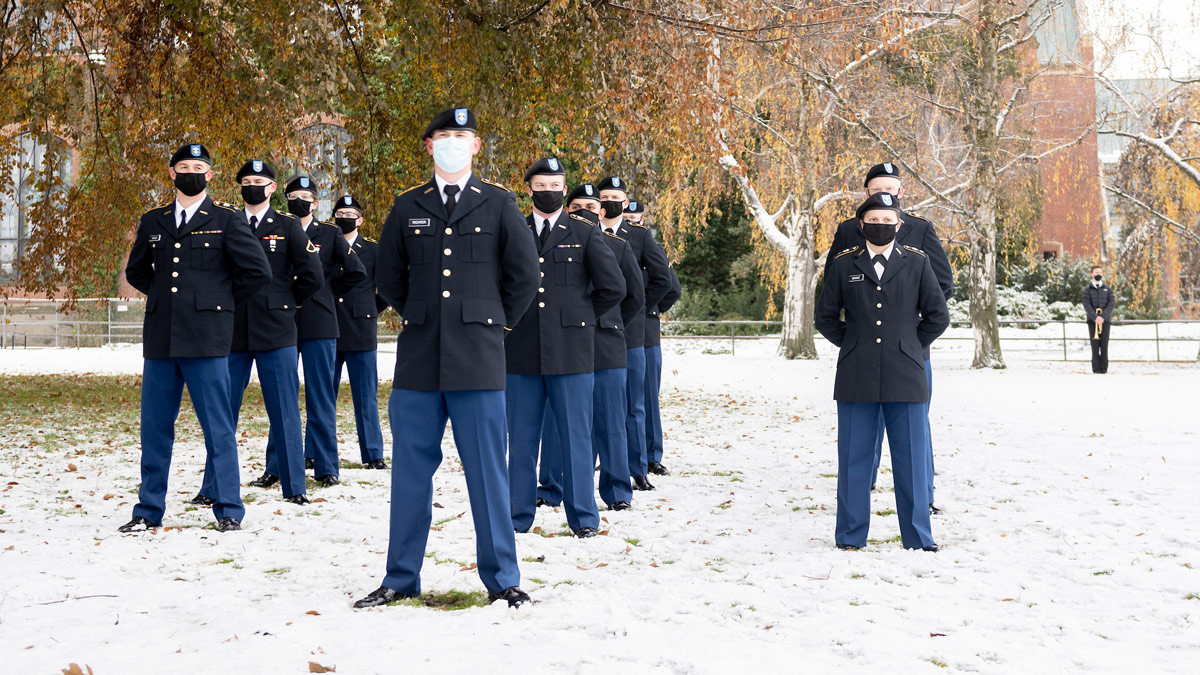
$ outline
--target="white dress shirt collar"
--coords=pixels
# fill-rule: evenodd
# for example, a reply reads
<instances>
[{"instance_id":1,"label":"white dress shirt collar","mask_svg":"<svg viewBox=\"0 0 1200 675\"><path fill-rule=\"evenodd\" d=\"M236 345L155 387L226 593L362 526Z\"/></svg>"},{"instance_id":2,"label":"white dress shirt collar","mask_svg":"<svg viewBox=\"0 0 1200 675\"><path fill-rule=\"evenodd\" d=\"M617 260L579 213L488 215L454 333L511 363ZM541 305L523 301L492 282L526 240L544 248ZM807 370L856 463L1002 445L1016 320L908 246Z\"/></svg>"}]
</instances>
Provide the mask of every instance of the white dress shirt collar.
<instances>
[{"instance_id":1,"label":"white dress shirt collar","mask_svg":"<svg viewBox=\"0 0 1200 675\"><path fill-rule=\"evenodd\" d=\"M473 174L473 172L469 171L452 184L459 186L459 193L455 200L461 199L461 195L466 189L467 183ZM445 204L446 198L445 191L445 187L451 183L442 178L440 175L435 173L435 180L440 198Z\"/></svg>"},{"instance_id":2,"label":"white dress shirt collar","mask_svg":"<svg viewBox=\"0 0 1200 675\"><path fill-rule=\"evenodd\" d=\"M199 200L185 208L180 205L178 201L175 202L175 223L177 227L180 227L181 221L181 214L186 212L187 218L187 222L191 223L204 200Z\"/></svg>"},{"instance_id":3,"label":"white dress shirt collar","mask_svg":"<svg viewBox=\"0 0 1200 675\"><path fill-rule=\"evenodd\" d=\"M252 216L257 217L257 222L254 227L261 225L267 210L270 208L268 203L264 203L260 211L256 212L252 212L249 205L244 206L244 212L248 222Z\"/></svg>"},{"instance_id":4,"label":"white dress shirt collar","mask_svg":"<svg viewBox=\"0 0 1200 675\"><path fill-rule=\"evenodd\" d=\"M559 210L547 216L540 215L535 211L533 215L534 222L537 234L540 236L542 232L544 221L549 220L551 228L552 227L557 224L563 212L562 207Z\"/></svg>"}]
</instances>

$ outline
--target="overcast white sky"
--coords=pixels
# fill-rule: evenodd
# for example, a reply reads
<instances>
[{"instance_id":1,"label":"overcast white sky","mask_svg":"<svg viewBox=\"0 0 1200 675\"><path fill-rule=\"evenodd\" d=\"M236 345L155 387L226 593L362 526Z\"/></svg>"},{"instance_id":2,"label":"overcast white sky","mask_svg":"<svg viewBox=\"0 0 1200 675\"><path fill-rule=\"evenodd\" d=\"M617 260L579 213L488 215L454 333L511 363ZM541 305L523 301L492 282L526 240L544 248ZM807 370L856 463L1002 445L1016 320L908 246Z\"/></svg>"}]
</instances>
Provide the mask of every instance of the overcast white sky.
<instances>
[{"instance_id":1,"label":"overcast white sky","mask_svg":"<svg viewBox=\"0 0 1200 675\"><path fill-rule=\"evenodd\" d=\"M1200 0L1077 0L1084 17L1085 27L1095 35L1095 63L1107 76L1116 78L1166 77L1172 75L1178 78L1189 74L1200 75Z\"/></svg>"}]
</instances>

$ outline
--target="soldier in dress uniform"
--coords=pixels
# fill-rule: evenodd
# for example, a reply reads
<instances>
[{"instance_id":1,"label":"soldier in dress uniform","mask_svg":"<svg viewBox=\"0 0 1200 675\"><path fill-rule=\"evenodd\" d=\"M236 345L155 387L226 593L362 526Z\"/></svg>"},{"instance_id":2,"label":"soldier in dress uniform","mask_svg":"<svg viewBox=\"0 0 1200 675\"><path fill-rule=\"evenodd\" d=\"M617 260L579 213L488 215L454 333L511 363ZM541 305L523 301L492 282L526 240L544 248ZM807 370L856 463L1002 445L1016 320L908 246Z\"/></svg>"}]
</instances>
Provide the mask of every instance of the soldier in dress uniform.
<instances>
[{"instance_id":1,"label":"soldier in dress uniform","mask_svg":"<svg viewBox=\"0 0 1200 675\"><path fill-rule=\"evenodd\" d=\"M482 180L472 172L472 158L481 150L474 115L468 108L451 108L435 115L423 137L434 162L434 178L397 196L382 231L375 278L380 294L403 318L389 410L393 441L390 542L386 562L387 573L380 588L354 604L356 608L375 606L420 593L420 573L432 517L432 478L442 460L441 441L449 418L466 479L476 533L478 571L492 601L502 599L515 607L530 599L521 589L505 458L506 439L504 334L519 321L539 292L539 268L536 245L510 191L499 185Z\"/></svg>"},{"instance_id":2,"label":"soldier in dress uniform","mask_svg":"<svg viewBox=\"0 0 1200 675\"><path fill-rule=\"evenodd\" d=\"M662 462L663 454L663 436L659 401L660 397L662 362L660 316L666 313L681 296L681 286L674 270L670 268L671 289L656 307L646 307L644 348L646 357L645 398L648 472L658 475L668 475L669 471ZM625 222L646 227L649 231L649 226L645 221L645 202L631 200L624 211ZM650 229L652 239L655 233Z\"/></svg>"},{"instance_id":3,"label":"soldier in dress uniform","mask_svg":"<svg viewBox=\"0 0 1200 675\"><path fill-rule=\"evenodd\" d=\"M1103 267L1095 264L1090 271L1094 279L1083 290L1083 305L1088 324L1088 332L1092 349L1092 369L1095 374L1107 374L1109 360L1108 349L1110 330L1110 323L1115 305L1115 298L1111 289L1103 283Z\"/></svg>"},{"instance_id":4,"label":"soldier in dress uniform","mask_svg":"<svg viewBox=\"0 0 1200 675\"><path fill-rule=\"evenodd\" d=\"M336 383L334 375L337 340L339 332L334 299L335 295L343 295L366 278L365 269L335 225L317 220L313 211L318 195L317 184L308 175L296 175L287 182L285 190L289 212L296 216L308 237L318 251L324 276L324 285L305 302L296 313L298 336L298 350L303 363L306 415L304 449L306 464L311 460L316 481L326 487L338 484L339 468L336 431ZM266 474L252 485L269 480L269 475L276 475L276 456L273 443L268 439Z\"/></svg>"},{"instance_id":5,"label":"soldier in dress uniform","mask_svg":"<svg viewBox=\"0 0 1200 675\"><path fill-rule=\"evenodd\" d=\"M299 380L297 370L297 332L294 317L297 306L323 285L322 271L316 248L312 245L294 215L277 213L268 202L277 188L275 169L264 160L249 160L239 169L236 179L241 188L244 216L270 263L272 274L270 284L245 300L236 303L233 338L228 363L231 392L230 403L236 431L245 390L249 383L252 365L256 366L264 403L270 422L270 435L277 450L282 448L283 458L278 463L278 475L268 475L258 482L271 485L282 480L283 498L296 505L307 504L300 415L298 406ZM214 499L214 473L210 458L206 466L202 487L193 504L212 504Z\"/></svg>"},{"instance_id":6,"label":"soldier in dress uniform","mask_svg":"<svg viewBox=\"0 0 1200 675\"><path fill-rule=\"evenodd\" d=\"M144 363L141 403L141 484L132 520L118 528L124 533L162 526L176 421L185 383L204 434L206 451L213 473L213 511L220 532L238 530L245 511L241 500L237 448L230 405L230 384L227 360L232 339L235 303L251 296L270 281L271 269L242 212L215 204L207 195L206 186L213 175L211 155L202 144L185 144L170 157L168 172L176 187L174 202L152 209L142 215L125 270L129 284L147 296L143 343Z\"/></svg>"},{"instance_id":7,"label":"soldier in dress uniform","mask_svg":"<svg viewBox=\"0 0 1200 675\"><path fill-rule=\"evenodd\" d=\"M931 533L927 474L928 468L924 402L929 398L922 353L950 325L946 301L924 251L895 241L902 214L898 197L879 192L865 200L856 213L862 224L865 242L840 251L829 268L815 312L814 325L831 342L840 348L834 391L838 412L838 479L835 542L840 549L857 549L866 545L870 516L870 489L876 426L881 410L893 458L893 478L903 547L936 552L937 546Z\"/></svg>"},{"instance_id":8,"label":"soldier in dress uniform","mask_svg":"<svg viewBox=\"0 0 1200 675\"><path fill-rule=\"evenodd\" d=\"M337 297L337 315L339 330L335 368L335 396L340 384L344 364L348 372L361 460L365 468L383 470L389 468L383 458L383 442L378 410L377 391L378 387L377 336L379 314L389 305L376 293L375 272L378 254L378 243L361 235L359 231L363 221L362 206L350 195L343 195L335 204L334 219L354 255L364 266L366 277L348 292Z\"/></svg>"},{"instance_id":9,"label":"soldier in dress uniform","mask_svg":"<svg viewBox=\"0 0 1200 675\"><path fill-rule=\"evenodd\" d=\"M912 213L903 212L895 240L902 246L908 245L923 250L933 269L944 298L948 301L953 295L954 274L936 231L931 222ZM864 182L866 197L883 191L901 200L904 196L900 168L891 162L874 165L868 170ZM833 255L852 246L863 246L865 241L861 224L857 218L851 218L839 224L826 259L826 274L832 264ZM882 416L878 420L873 477L878 474L884 436L884 424ZM933 460L931 434L926 434L930 448L929 457L930 465L928 473L929 481L930 509L939 512L933 501ZM928 388L932 393L932 371L929 352L926 348L924 358Z\"/></svg>"},{"instance_id":10,"label":"soldier in dress uniform","mask_svg":"<svg viewBox=\"0 0 1200 675\"><path fill-rule=\"evenodd\" d=\"M606 178L597 185L601 208L601 226L604 230L621 238L629 243L642 270L645 281L645 307L657 307L672 288L668 262L661 248L644 226L630 223L624 220L623 211L628 202L629 187L626 181L616 176ZM655 487L647 480L648 464L646 441L645 379L646 367L644 318L626 329L627 355L627 391L629 410L627 417L627 435L630 469L635 490L651 490Z\"/></svg>"},{"instance_id":11,"label":"soldier in dress uniform","mask_svg":"<svg viewBox=\"0 0 1200 675\"><path fill-rule=\"evenodd\" d=\"M528 532L535 519L538 453L547 407L554 412L558 439L552 446L564 470L563 497L568 525L579 538L595 537L600 520L595 503L592 448L595 326L598 318L625 298L625 283L615 258L603 240L604 235L584 218L567 214L562 204L567 191L562 163L552 157L536 161L525 173L526 188L532 199L532 212L527 219L529 234L539 248L540 284L537 297L519 322L505 338L507 417L509 432L509 478L513 525L517 532Z\"/></svg>"}]
</instances>

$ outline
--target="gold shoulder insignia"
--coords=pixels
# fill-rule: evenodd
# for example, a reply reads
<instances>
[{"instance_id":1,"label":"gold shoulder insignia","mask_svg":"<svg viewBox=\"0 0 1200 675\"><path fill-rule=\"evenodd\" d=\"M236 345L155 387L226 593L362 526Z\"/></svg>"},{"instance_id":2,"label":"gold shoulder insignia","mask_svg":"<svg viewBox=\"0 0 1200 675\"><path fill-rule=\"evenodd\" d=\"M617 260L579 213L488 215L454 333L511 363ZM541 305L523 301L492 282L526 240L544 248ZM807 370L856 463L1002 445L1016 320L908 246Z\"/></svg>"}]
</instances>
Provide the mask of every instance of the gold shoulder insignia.
<instances>
[{"instance_id":1,"label":"gold shoulder insignia","mask_svg":"<svg viewBox=\"0 0 1200 675\"><path fill-rule=\"evenodd\" d=\"M330 223L326 222L322 222L321 224L326 226L340 230L337 225Z\"/></svg>"},{"instance_id":2,"label":"gold shoulder insignia","mask_svg":"<svg viewBox=\"0 0 1200 675\"><path fill-rule=\"evenodd\" d=\"M298 218L289 212L279 212L275 212L280 216L295 220Z\"/></svg>"},{"instance_id":3,"label":"gold shoulder insignia","mask_svg":"<svg viewBox=\"0 0 1200 675\"><path fill-rule=\"evenodd\" d=\"M591 227L591 223L584 218L572 212L568 214L570 218L581 222L590 227Z\"/></svg>"},{"instance_id":4,"label":"gold shoulder insignia","mask_svg":"<svg viewBox=\"0 0 1200 675\"><path fill-rule=\"evenodd\" d=\"M907 245L903 245L903 248L911 252L916 253L924 257L927 257L927 254L923 250Z\"/></svg>"},{"instance_id":5,"label":"gold shoulder insignia","mask_svg":"<svg viewBox=\"0 0 1200 675\"><path fill-rule=\"evenodd\" d=\"M839 258L845 255L855 252L859 248L857 245L846 249L842 251L835 256L835 259Z\"/></svg>"},{"instance_id":6,"label":"gold shoulder insignia","mask_svg":"<svg viewBox=\"0 0 1200 675\"><path fill-rule=\"evenodd\" d=\"M367 237L361 237L366 241L372 243L378 243L377 240Z\"/></svg>"},{"instance_id":7,"label":"gold shoulder insignia","mask_svg":"<svg viewBox=\"0 0 1200 675\"><path fill-rule=\"evenodd\" d=\"M470 189L478 194L480 194L483 192L474 186L470 186Z\"/></svg>"},{"instance_id":8,"label":"gold shoulder insignia","mask_svg":"<svg viewBox=\"0 0 1200 675\"><path fill-rule=\"evenodd\" d=\"M318 253L318 250L310 240L307 243L306 249L308 253Z\"/></svg>"},{"instance_id":9,"label":"gold shoulder insignia","mask_svg":"<svg viewBox=\"0 0 1200 675\"><path fill-rule=\"evenodd\" d=\"M604 235L611 237L620 241L625 242L626 240L608 231L601 228Z\"/></svg>"},{"instance_id":10,"label":"gold shoulder insignia","mask_svg":"<svg viewBox=\"0 0 1200 675\"><path fill-rule=\"evenodd\" d=\"M624 223L632 227L635 227L641 229L648 230L647 226L641 223L636 223L626 220Z\"/></svg>"},{"instance_id":11,"label":"gold shoulder insignia","mask_svg":"<svg viewBox=\"0 0 1200 675\"><path fill-rule=\"evenodd\" d=\"M214 205L232 212L237 212L238 210L231 205L223 202L218 202L214 201Z\"/></svg>"},{"instance_id":12,"label":"gold shoulder insignia","mask_svg":"<svg viewBox=\"0 0 1200 675\"><path fill-rule=\"evenodd\" d=\"M426 185L426 183L422 183L417 185L416 185L409 188L400 193L400 195L406 194L419 188ZM426 193L433 188L431 187L425 191Z\"/></svg>"},{"instance_id":13,"label":"gold shoulder insignia","mask_svg":"<svg viewBox=\"0 0 1200 675\"><path fill-rule=\"evenodd\" d=\"M512 192L508 188L501 184L497 183L491 181L486 179L480 178L483 183L494 186L507 192Z\"/></svg>"}]
</instances>

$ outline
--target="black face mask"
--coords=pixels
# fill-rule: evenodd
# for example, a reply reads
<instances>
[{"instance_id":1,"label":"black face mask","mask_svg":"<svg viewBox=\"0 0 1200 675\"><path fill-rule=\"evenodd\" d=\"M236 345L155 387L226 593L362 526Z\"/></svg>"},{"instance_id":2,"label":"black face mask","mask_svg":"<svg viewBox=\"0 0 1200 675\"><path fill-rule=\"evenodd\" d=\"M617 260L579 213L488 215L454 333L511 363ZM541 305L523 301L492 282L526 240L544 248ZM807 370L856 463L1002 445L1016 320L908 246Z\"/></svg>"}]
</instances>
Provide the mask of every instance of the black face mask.
<instances>
[{"instance_id":1,"label":"black face mask","mask_svg":"<svg viewBox=\"0 0 1200 675\"><path fill-rule=\"evenodd\" d=\"M864 223L862 225L864 235L868 242L876 246L886 246L895 239L897 224L881 223Z\"/></svg>"},{"instance_id":2,"label":"black face mask","mask_svg":"<svg viewBox=\"0 0 1200 675\"><path fill-rule=\"evenodd\" d=\"M347 234L353 231L357 228L357 218L349 217L335 217L335 223L341 230L343 234Z\"/></svg>"},{"instance_id":3,"label":"black face mask","mask_svg":"<svg viewBox=\"0 0 1200 675\"><path fill-rule=\"evenodd\" d=\"M542 213L547 214L553 213L561 208L563 204L564 196L561 191L553 190L546 190L542 191L532 191L532 199L535 209Z\"/></svg>"},{"instance_id":4,"label":"black face mask","mask_svg":"<svg viewBox=\"0 0 1200 675\"><path fill-rule=\"evenodd\" d=\"M204 173L176 173L174 184L177 190L187 196L194 196L199 194L206 189L207 181Z\"/></svg>"},{"instance_id":5,"label":"black face mask","mask_svg":"<svg viewBox=\"0 0 1200 675\"><path fill-rule=\"evenodd\" d=\"M244 202L249 205L256 205L261 204L267 200L266 189L266 185L243 185L241 188L241 195Z\"/></svg>"},{"instance_id":6,"label":"black face mask","mask_svg":"<svg viewBox=\"0 0 1200 675\"><path fill-rule=\"evenodd\" d=\"M310 214L314 203L299 199L288 199L287 202L288 211L292 214L300 218L304 218Z\"/></svg>"},{"instance_id":7,"label":"black face mask","mask_svg":"<svg viewBox=\"0 0 1200 675\"><path fill-rule=\"evenodd\" d=\"M602 201L601 206L604 217L609 219L613 219L622 216L624 205L622 201Z\"/></svg>"},{"instance_id":8,"label":"black face mask","mask_svg":"<svg viewBox=\"0 0 1200 675\"><path fill-rule=\"evenodd\" d=\"M1102 280L1103 276L1098 274L1093 276L1093 277L1096 282L1100 282Z\"/></svg>"}]
</instances>

